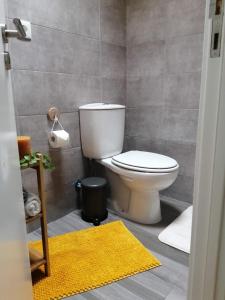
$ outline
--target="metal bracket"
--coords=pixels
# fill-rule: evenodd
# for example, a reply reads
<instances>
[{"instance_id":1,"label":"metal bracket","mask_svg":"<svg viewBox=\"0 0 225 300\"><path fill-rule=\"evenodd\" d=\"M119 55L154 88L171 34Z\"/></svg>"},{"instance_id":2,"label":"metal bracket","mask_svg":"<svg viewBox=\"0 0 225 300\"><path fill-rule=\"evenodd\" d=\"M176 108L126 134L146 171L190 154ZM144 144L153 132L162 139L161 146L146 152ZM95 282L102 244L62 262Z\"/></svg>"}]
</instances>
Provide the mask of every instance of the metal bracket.
<instances>
[{"instance_id":1,"label":"metal bracket","mask_svg":"<svg viewBox=\"0 0 225 300\"><path fill-rule=\"evenodd\" d=\"M212 25L211 40L210 57L213 58L220 57L221 49L222 30L223 28L224 8L224 0L211 0L209 12L209 16L212 20Z\"/></svg>"},{"instance_id":2,"label":"metal bracket","mask_svg":"<svg viewBox=\"0 0 225 300\"><path fill-rule=\"evenodd\" d=\"M54 121L57 116L57 118L58 120L60 116L60 112L58 108L56 107L50 107L48 111L48 118L52 121Z\"/></svg>"},{"instance_id":3,"label":"metal bracket","mask_svg":"<svg viewBox=\"0 0 225 300\"><path fill-rule=\"evenodd\" d=\"M211 0L210 3L209 14L209 18L213 18L214 16L223 15L224 11L224 0Z\"/></svg>"},{"instance_id":4,"label":"metal bracket","mask_svg":"<svg viewBox=\"0 0 225 300\"><path fill-rule=\"evenodd\" d=\"M31 41L31 27L30 22L23 20L14 17L13 22L16 28L16 30L10 30L8 29L6 24L0 24L0 33L2 36L3 43L6 44L8 43L10 38L16 38L23 41ZM4 47L5 51L4 52L4 57L6 71L11 69L11 64L10 55L8 51L5 50L8 48Z\"/></svg>"},{"instance_id":5,"label":"metal bracket","mask_svg":"<svg viewBox=\"0 0 225 300\"><path fill-rule=\"evenodd\" d=\"M8 51L4 51L3 55L4 53L4 58L5 66L6 70L10 70L11 68L11 62L10 55Z\"/></svg>"},{"instance_id":6,"label":"metal bracket","mask_svg":"<svg viewBox=\"0 0 225 300\"><path fill-rule=\"evenodd\" d=\"M222 32L223 24L223 16L219 15L212 19L212 27L211 40L210 57L214 58L216 57L220 57L221 47Z\"/></svg>"},{"instance_id":7,"label":"metal bracket","mask_svg":"<svg viewBox=\"0 0 225 300\"><path fill-rule=\"evenodd\" d=\"M5 24L0 24L2 37L4 43L8 43L10 37L11 38L16 38L23 41L31 41L31 30L27 28L27 25L30 24L28 21L24 21L19 19L20 18L15 18L14 17L13 22L16 28L16 30L11 30L7 29L7 25ZM28 35L26 34L29 33Z\"/></svg>"}]
</instances>

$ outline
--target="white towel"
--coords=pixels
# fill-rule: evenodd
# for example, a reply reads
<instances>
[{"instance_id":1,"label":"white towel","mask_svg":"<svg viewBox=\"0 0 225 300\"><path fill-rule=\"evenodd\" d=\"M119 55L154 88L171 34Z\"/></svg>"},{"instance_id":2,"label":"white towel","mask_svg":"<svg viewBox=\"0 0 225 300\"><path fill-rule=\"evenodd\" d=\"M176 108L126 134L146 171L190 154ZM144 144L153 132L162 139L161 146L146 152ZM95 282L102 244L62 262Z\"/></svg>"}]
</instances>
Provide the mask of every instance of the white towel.
<instances>
[{"instance_id":1,"label":"white towel","mask_svg":"<svg viewBox=\"0 0 225 300\"><path fill-rule=\"evenodd\" d=\"M158 237L160 241L171 246L180 250L187 253L190 253L191 240L192 220L192 216L193 206L190 206L167 227L160 233Z\"/></svg>"},{"instance_id":2,"label":"white towel","mask_svg":"<svg viewBox=\"0 0 225 300\"><path fill-rule=\"evenodd\" d=\"M25 209L26 217L32 217L40 213L41 211L41 203L39 197L34 194L30 193L27 194L27 199L25 203L24 204Z\"/></svg>"}]
</instances>

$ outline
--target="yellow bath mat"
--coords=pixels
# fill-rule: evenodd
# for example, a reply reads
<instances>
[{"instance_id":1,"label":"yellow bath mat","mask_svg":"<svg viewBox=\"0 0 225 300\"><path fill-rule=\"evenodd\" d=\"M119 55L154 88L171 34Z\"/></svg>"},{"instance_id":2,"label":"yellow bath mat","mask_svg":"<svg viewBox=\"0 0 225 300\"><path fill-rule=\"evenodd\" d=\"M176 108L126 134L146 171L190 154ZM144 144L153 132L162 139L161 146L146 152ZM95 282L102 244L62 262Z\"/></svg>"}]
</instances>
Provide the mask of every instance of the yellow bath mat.
<instances>
[{"instance_id":1,"label":"yellow bath mat","mask_svg":"<svg viewBox=\"0 0 225 300\"><path fill-rule=\"evenodd\" d=\"M159 266L160 262L140 243L126 227L122 221L116 221L111 223L74 232L50 238L49 243L51 270L51 277L44 277L41 271L34 272L33 277L34 283L33 288L34 300L40 300L61 299L70 296L96 288L150 269ZM30 243L31 246L40 251L41 247L40 241Z\"/></svg>"}]
</instances>

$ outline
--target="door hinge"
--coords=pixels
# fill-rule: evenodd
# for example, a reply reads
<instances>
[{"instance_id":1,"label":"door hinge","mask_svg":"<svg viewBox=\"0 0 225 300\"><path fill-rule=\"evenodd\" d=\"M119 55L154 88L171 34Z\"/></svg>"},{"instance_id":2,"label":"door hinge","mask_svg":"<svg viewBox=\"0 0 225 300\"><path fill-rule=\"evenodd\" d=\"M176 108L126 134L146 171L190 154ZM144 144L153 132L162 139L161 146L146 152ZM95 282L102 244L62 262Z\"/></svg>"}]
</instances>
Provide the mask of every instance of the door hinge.
<instances>
[{"instance_id":1,"label":"door hinge","mask_svg":"<svg viewBox=\"0 0 225 300\"><path fill-rule=\"evenodd\" d=\"M209 15L209 16L212 20L212 25L211 40L210 57L213 58L220 57L221 51L221 43L223 26L224 10L224 0L211 0L210 4Z\"/></svg>"},{"instance_id":2,"label":"door hinge","mask_svg":"<svg viewBox=\"0 0 225 300\"><path fill-rule=\"evenodd\" d=\"M5 65L6 70L10 70L11 68L11 62L10 55L8 51L4 51L3 55L4 53L4 57Z\"/></svg>"}]
</instances>

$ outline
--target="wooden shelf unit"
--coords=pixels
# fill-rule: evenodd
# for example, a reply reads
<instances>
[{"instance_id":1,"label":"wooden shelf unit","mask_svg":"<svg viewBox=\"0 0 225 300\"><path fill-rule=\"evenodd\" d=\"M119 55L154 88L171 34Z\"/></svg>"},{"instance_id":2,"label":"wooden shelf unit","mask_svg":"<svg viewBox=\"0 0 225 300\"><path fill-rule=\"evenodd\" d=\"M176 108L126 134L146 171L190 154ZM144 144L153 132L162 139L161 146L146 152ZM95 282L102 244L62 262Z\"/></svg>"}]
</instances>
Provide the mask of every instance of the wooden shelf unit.
<instances>
[{"instance_id":1,"label":"wooden shelf unit","mask_svg":"<svg viewBox=\"0 0 225 300\"><path fill-rule=\"evenodd\" d=\"M48 234L47 228L46 205L45 188L44 179L44 169L42 161L42 155L40 154L39 156L38 163L34 165L25 168L21 168L21 170L27 169L30 168L35 169L37 174L37 179L39 196L41 203L41 212L37 215L33 217L26 218L26 222L27 224L32 222L38 219L40 220L41 229L42 237L42 241L43 255L39 253L34 249L29 249L30 259L31 268L31 272L32 272L37 269L44 264L45 268L45 274L46 276L50 276L50 264L49 257Z\"/></svg>"}]
</instances>

